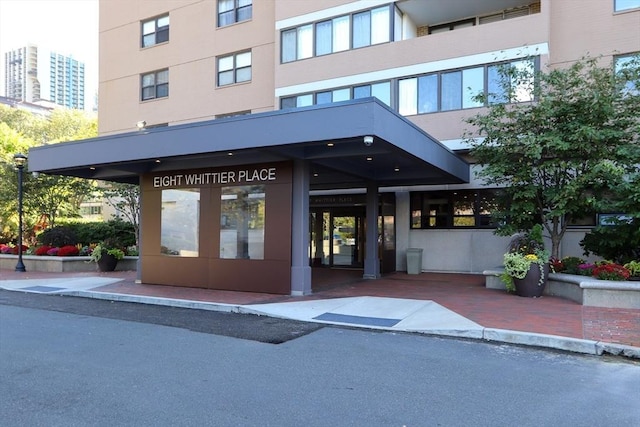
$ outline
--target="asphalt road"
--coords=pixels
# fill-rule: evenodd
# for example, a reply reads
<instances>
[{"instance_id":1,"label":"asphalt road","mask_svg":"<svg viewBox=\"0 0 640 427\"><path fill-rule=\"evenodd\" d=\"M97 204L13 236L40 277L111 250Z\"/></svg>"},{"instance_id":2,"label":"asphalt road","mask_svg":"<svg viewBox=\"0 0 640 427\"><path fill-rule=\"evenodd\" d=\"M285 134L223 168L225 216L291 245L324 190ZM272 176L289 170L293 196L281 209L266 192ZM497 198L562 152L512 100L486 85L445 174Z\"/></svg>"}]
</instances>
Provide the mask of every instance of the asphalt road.
<instances>
[{"instance_id":1,"label":"asphalt road","mask_svg":"<svg viewBox=\"0 0 640 427\"><path fill-rule=\"evenodd\" d=\"M574 355L559 352L472 341L314 325L246 315L217 313L68 297L0 292L0 425L6 426L421 426L561 426L640 425L640 364L625 359Z\"/></svg>"}]
</instances>

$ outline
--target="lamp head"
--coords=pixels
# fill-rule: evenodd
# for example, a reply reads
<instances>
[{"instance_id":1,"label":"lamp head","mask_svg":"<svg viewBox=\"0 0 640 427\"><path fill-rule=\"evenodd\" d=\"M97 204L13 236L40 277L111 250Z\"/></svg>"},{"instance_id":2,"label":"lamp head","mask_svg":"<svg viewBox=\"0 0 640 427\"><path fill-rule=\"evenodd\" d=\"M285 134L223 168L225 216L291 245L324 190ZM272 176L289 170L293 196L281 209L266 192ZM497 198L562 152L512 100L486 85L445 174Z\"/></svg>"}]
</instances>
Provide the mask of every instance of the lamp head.
<instances>
[{"instance_id":1,"label":"lamp head","mask_svg":"<svg viewBox=\"0 0 640 427\"><path fill-rule=\"evenodd\" d=\"M363 141L364 145L368 147L372 145L373 145L374 139L374 137L372 136L364 136Z\"/></svg>"},{"instance_id":2,"label":"lamp head","mask_svg":"<svg viewBox=\"0 0 640 427\"><path fill-rule=\"evenodd\" d=\"M27 156L23 154L19 153L18 153L13 156L15 166L20 169L23 168L27 160Z\"/></svg>"},{"instance_id":3,"label":"lamp head","mask_svg":"<svg viewBox=\"0 0 640 427\"><path fill-rule=\"evenodd\" d=\"M144 129L145 128L147 123L146 122L145 120L141 120L136 123L137 128L140 130Z\"/></svg>"}]
</instances>

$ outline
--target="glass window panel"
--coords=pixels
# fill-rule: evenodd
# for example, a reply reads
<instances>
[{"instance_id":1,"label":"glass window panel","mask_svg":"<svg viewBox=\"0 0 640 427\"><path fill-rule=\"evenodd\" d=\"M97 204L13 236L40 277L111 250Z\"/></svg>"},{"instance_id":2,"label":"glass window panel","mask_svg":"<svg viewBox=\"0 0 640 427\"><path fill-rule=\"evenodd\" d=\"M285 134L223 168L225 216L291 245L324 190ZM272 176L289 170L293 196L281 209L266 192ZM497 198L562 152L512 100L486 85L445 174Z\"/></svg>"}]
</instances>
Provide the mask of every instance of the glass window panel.
<instances>
[{"instance_id":1,"label":"glass window panel","mask_svg":"<svg viewBox=\"0 0 640 427\"><path fill-rule=\"evenodd\" d=\"M350 89L348 88L343 89L334 90L333 93L333 102L338 102L347 100L351 99Z\"/></svg>"},{"instance_id":2,"label":"glass window panel","mask_svg":"<svg viewBox=\"0 0 640 427\"><path fill-rule=\"evenodd\" d=\"M239 22L242 21L248 20L252 18L252 7L250 4L249 6L243 7L238 9L237 16Z\"/></svg>"},{"instance_id":3,"label":"glass window panel","mask_svg":"<svg viewBox=\"0 0 640 427\"><path fill-rule=\"evenodd\" d=\"M246 53L241 53L236 55L236 67L239 68L249 66L251 66L251 52L244 52Z\"/></svg>"},{"instance_id":4,"label":"glass window panel","mask_svg":"<svg viewBox=\"0 0 640 427\"><path fill-rule=\"evenodd\" d=\"M156 43L161 43L165 42L169 40L169 33L168 26L166 29L160 30L156 33Z\"/></svg>"},{"instance_id":5,"label":"glass window panel","mask_svg":"<svg viewBox=\"0 0 640 427\"><path fill-rule=\"evenodd\" d=\"M390 82L382 82L371 85L371 95L377 98L384 103L389 106L391 105L391 86Z\"/></svg>"},{"instance_id":6,"label":"glass window panel","mask_svg":"<svg viewBox=\"0 0 640 427\"><path fill-rule=\"evenodd\" d=\"M235 15L234 11L229 11L225 12L219 13L218 24L220 27L229 25L234 23L235 21Z\"/></svg>"},{"instance_id":7,"label":"glass window panel","mask_svg":"<svg viewBox=\"0 0 640 427\"><path fill-rule=\"evenodd\" d=\"M168 70L165 70L158 72L156 77L157 81L157 84L166 83L168 82L169 78L169 74Z\"/></svg>"},{"instance_id":8,"label":"glass window panel","mask_svg":"<svg viewBox=\"0 0 640 427\"><path fill-rule=\"evenodd\" d=\"M218 9L220 13L230 11L234 9L235 1L236 0L218 0Z\"/></svg>"},{"instance_id":9,"label":"glass window panel","mask_svg":"<svg viewBox=\"0 0 640 427\"><path fill-rule=\"evenodd\" d=\"M145 87L150 86L155 84L155 74L147 74L142 76L142 86Z\"/></svg>"},{"instance_id":10,"label":"glass window panel","mask_svg":"<svg viewBox=\"0 0 640 427\"><path fill-rule=\"evenodd\" d=\"M302 95L297 97L296 107L302 107L309 106L313 105L313 96L312 94L308 94L306 95Z\"/></svg>"},{"instance_id":11,"label":"glass window panel","mask_svg":"<svg viewBox=\"0 0 640 427\"><path fill-rule=\"evenodd\" d=\"M161 27L169 26L169 16L166 16L158 18L157 23L158 28L163 28Z\"/></svg>"},{"instance_id":12,"label":"glass window panel","mask_svg":"<svg viewBox=\"0 0 640 427\"><path fill-rule=\"evenodd\" d=\"M323 55L331 53L332 49L332 21L324 21L316 24L316 55Z\"/></svg>"},{"instance_id":13,"label":"glass window panel","mask_svg":"<svg viewBox=\"0 0 640 427\"><path fill-rule=\"evenodd\" d=\"M146 47L151 46L155 44L155 33L153 34L144 36L143 39L143 47Z\"/></svg>"},{"instance_id":14,"label":"glass window panel","mask_svg":"<svg viewBox=\"0 0 640 427\"><path fill-rule=\"evenodd\" d=\"M640 0L615 0L615 11L619 11L636 8L640 8Z\"/></svg>"},{"instance_id":15,"label":"glass window panel","mask_svg":"<svg viewBox=\"0 0 640 427\"><path fill-rule=\"evenodd\" d=\"M462 92L461 88L462 82L462 74L459 70L455 72L447 73L442 74L442 111L461 109L462 103Z\"/></svg>"},{"instance_id":16,"label":"glass window panel","mask_svg":"<svg viewBox=\"0 0 640 427\"><path fill-rule=\"evenodd\" d=\"M143 88L142 93L142 99L144 100L151 99L155 98L155 86L151 86L153 87L149 87Z\"/></svg>"},{"instance_id":17,"label":"glass window panel","mask_svg":"<svg viewBox=\"0 0 640 427\"><path fill-rule=\"evenodd\" d=\"M534 80L534 64L533 60L524 60L522 61L516 61L511 63L511 66L515 67L519 72L525 72L530 78L526 80L516 82L512 82L515 96L515 102L527 102L533 100L532 91Z\"/></svg>"},{"instance_id":18,"label":"glass window panel","mask_svg":"<svg viewBox=\"0 0 640 427\"><path fill-rule=\"evenodd\" d=\"M151 34L155 32L155 21L149 21L144 23L143 24L143 35L147 35Z\"/></svg>"},{"instance_id":19,"label":"glass window panel","mask_svg":"<svg viewBox=\"0 0 640 427\"><path fill-rule=\"evenodd\" d=\"M287 98L282 98L281 101L281 108L284 109L291 108L295 108L296 106L296 97L289 97Z\"/></svg>"},{"instance_id":20,"label":"glass window panel","mask_svg":"<svg viewBox=\"0 0 640 427\"><path fill-rule=\"evenodd\" d=\"M236 75L236 82L241 82L250 81L252 77L252 72L251 67L245 67L247 68L242 68L237 70Z\"/></svg>"},{"instance_id":21,"label":"glass window panel","mask_svg":"<svg viewBox=\"0 0 640 427\"><path fill-rule=\"evenodd\" d=\"M348 50L350 45L350 16L344 16L337 18L333 19L333 52L337 52L341 51Z\"/></svg>"},{"instance_id":22,"label":"glass window panel","mask_svg":"<svg viewBox=\"0 0 640 427\"><path fill-rule=\"evenodd\" d=\"M218 59L218 69L219 71L223 71L232 70L234 65L233 58L233 56L226 56L228 57L223 57Z\"/></svg>"},{"instance_id":23,"label":"glass window panel","mask_svg":"<svg viewBox=\"0 0 640 427\"><path fill-rule=\"evenodd\" d=\"M161 84L156 87L156 96L157 98L166 97L168 96L168 84Z\"/></svg>"},{"instance_id":24,"label":"glass window panel","mask_svg":"<svg viewBox=\"0 0 640 427\"><path fill-rule=\"evenodd\" d=\"M364 85L366 86L362 86L354 87L354 91L353 95L354 99L364 98L372 96L371 95L371 86L369 85Z\"/></svg>"},{"instance_id":25,"label":"glass window panel","mask_svg":"<svg viewBox=\"0 0 640 427\"><path fill-rule=\"evenodd\" d=\"M296 55L297 49L297 32L294 28L293 30L284 31L282 34L282 62L284 63L288 62L295 61L297 57Z\"/></svg>"},{"instance_id":26,"label":"glass window panel","mask_svg":"<svg viewBox=\"0 0 640 427\"><path fill-rule=\"evenodd\" d=\"M490 104L507 102L507 96L505 92L505 84L504 80L505 78L500 72L502 65L495 65L493 66L489 66L487 70L487 83L488 101Z\"/></svg>"},{"instance_id":27,"label":"glass window panel","mask_svg":"<svg viewBox=\"0 0 640 427\"><path fill-rule=\"evenodd\" d=\"M411 78L409 79L404 79L399 81L399 105L398 109L400 114L405 116L408 115L413 115L417 114L417 78Z\"/></svg>"},{"instance_id":28,"label":"glass window panel","mask_svg":"<svg viewBox=\"0 0 640 427\"><path fill-rule=\"evenodd\" d=\"M390 37L390 27L389 6L384 7L371 10L371 44L376 44L388 42Z\"/></svg>"},{"instance_id":29,"label":"glass window panel","mask_svg":"<svg viewBox=\"0 0 640 427\"><path fill-rule=\"evenodd\" d=\"M425 113L438 112L438 74L432 74L418 78L418 113L422 114Z\"/></svg>"},{"instance_id":30,"label":"glass window panel","mask_svg":"<svg viewBox=\"0 0 640 427\"><path fill-rule=\"evenodd\" d=\"M229 70L231 71L225 71L218 74L218 85L221 86L230 84L234 83L233 78L234 75L233 70Z\"/></svg>"},{"instance_id":31,"label":"glass window panel","mask_svg":"<svg viewBox=\"0 0 640 427\"><path fill-rule=\"evenodd\" d=\"M463 108L468 108L480 106L482 105L482 103L473 99L477 95L484 92L484 67L477 67L479 68L468 69L462 70L463 103Z\"/></svg>"},{"instance_id":32,"label":"glass window panel","mask_svg":"<svg viewBox=\"0 0 640 427\"><path fill-rule=\"evenodd\" d=\"M353 48L357 48L370 45L371 43L371 18L370 13L371 12L367 11L353 15Z\"/></svg>"},{"instance_id":33,"label":"glass window panel","mask_svg":"<svg viewBox=\"0 0 640 427\"><path fill-rule=\"evenodd\" d=\"M197 257L199 249L199 224L200 202L200 193L199 189L170 189L162 191L161 228L161 254L188 257Z\"/></svg>"},{"instance_id":34,"label":"glass window panel","mask_svg":"<svg viewBox=\"0 0 640 427\"><path fill-rule=\"evenodd\" d=\"M264 259L265 200L265 190L263 185L249 186L223 187L221 191L220 246L220 259Z\"/></svg>"},{"instance_id":35,"label":"glass window panel","mask_svg":"<svg viewBox=\"0 0 640 427\"><path fill-rule=\"evenodd\" d=\"M298 36L297 55L297 59L303 59L311 57L313 54L313 25L307 25L298 28Z\"/></svg>"},{"instance_id":36,"label":"glass window panel","mask_svg":"<svg viewBox=\"0 0 640 427\"><path fill-rule=\"evenodd\" d=\"M316 104L324 104L331 103L332 101L332 93L330 92L320 92L316 94Z\"/></svg>"},{"instance_id":37,"label":"glass window panel","mask_svg":"<svg viewBox=\"0 0 640 427\"><path fill-rule=\"evenodd\" d=\"M394 8L394 41L399 41L403 39L402 36L402 13L395 5Z\"/></svg>"},{"instance_id":38,"label":"glass window panel","mask_svg":"<svg viewBox=\"0 0 640 427\"><path fill-rule=\"evenodd\" d=\"M615 59L614 69L616 73L621 73L626 70L631 71L631 75L633 75L633 70L636 65L633 56L626 56L624 57L619 57ZM629 95L640 95L640 87L636 87L636 82L630 79L625 81L624 86L622 89L624 94Z\"/></svg>"}]
</instances>

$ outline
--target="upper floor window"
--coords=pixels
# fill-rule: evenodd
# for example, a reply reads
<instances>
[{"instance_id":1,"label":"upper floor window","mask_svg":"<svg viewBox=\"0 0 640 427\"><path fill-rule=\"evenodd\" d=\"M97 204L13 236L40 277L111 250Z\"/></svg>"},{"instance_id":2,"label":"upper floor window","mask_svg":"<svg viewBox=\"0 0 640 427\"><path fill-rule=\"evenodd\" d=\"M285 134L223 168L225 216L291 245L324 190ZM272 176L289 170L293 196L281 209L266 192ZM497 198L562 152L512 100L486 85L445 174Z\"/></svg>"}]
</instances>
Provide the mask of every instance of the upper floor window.
<instances>
[{"instance_id":1,"label":"upper floor window","mask_svg":"<svg viewBox=\"0 0 640 427\"><path fill-rule=\"evenodd\" d=\"M218 0L218 26L221 27L229 25L238 22L248 20L252 18L252 0Z\"/></svg>"},{"instance_id":2,"label":"upper floor window","mask_svg":"<svg viewBox=\"0 0 640 427\"><path fill-rule=\"evenodd\" d=\"M157 98L168 97L169 89L168 87L169 83L169 72L167 69L157 71L141 75L141 98L143 101Z\"/></svg>"},{"instance_id":3,"label":"upper floor window","mask_svg":"<svg viewBox=\"0 0 640 427\"><path fill-rule=\"evenodd\" d=\"M624 81L624 86L622 90L629 95L636 95L640 94L640 54L628 55L616 57L614 60L614 67L617 74L621 75Z\"/></svg>"},{"instance_id":4,"label":"upper floor window","mask_svg":"<svg viewBox=\"0 0 640 427\"><path fill-rule=\"evenodd\" d=\"M281 108L294 108L331 103L374 96L389 106L391 105L391 84L390 80L371 84L366 84L350 87L327 90L306 94L283 98L281 101Z\"/></svg>"},{"instance_id":5,"label":"upper floor window","mask_svg":"<svg viewBox=\"0 0 640 427\"><path fill-rule=\"evenodd\" d=\"M242 82L251 81L252 75L251 52L249 51L229 55L218 58L218 86L228 85Z\"/></svg>"},{"instance_id":6,"label":"upper floor window","mask_svg":"<svg viewBox=\"0 0 640 427\"><path fill-rule=\"evenodd\" d=\"M480 66L460 70L446 71L398 80L398 110L401 115L413 115L478 107L483 105L475 97L480 94L487 94L488 103L509 102L507 90L511 92L511 102L523 102L532 100L529 91L531 82L522 79L516 82L504 81L505 75L500 72L500 68L505 66L514 67L519 71L527 72L532 77L536 61L532 60L520 60L505 64Z\"/></svg>"},{"instance_id":7,"label":"upper floor window","mask_svg":"<svg viewBox=\"0 0 640 427\"><path fill-rule=\"evenodd\" d=\"M169 41L169 14L142 22L142 47L147 47L162 43Z\"/></svg>"},{"instance_id":8,"label":"upper floor window","mask_svg":"<svg viewBox=\"0 0 640 427\"><path fill-rule=\"evenodd\" d=\"M626 10L637 8L640 8L640 0L614 0L615 8L615 12Z\"/></svg>"},{"instance_id":9,"label":"upper floor window","mask_svg":"<svg viewBox=\"0 0 640 427\"><path fill-rule=\"evenodd\" d=\"M281 62L285 63L307 58L388 42L392 39L391 10L390 6L381 7L348 15L339 16L328 20L302 25L298 27L285 30L281 33Z\"/></svg>"}]
</instances>

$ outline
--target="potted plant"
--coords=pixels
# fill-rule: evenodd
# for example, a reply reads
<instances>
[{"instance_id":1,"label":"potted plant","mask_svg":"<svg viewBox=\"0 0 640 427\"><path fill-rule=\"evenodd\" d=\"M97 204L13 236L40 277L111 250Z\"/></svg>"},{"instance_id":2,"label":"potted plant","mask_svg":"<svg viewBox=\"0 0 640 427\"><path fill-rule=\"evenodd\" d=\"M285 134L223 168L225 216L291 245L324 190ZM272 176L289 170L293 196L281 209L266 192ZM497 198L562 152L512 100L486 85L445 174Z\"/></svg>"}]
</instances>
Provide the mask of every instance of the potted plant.
<instances>
[{"instance_id":1,"label":"potted plant","mask_svg":"<svg viewBox=\"0 0 640 427\"><path fill-rule=\"evenodd\" d=\"M118 247L117 243L112 240L107 239L94 247L90 255L90 262L96 262L98 266L99 271L105 272L108 271L114 271L117 264L120 259L124 258L124 251Z\"/></svg>"},{"instance_id":2,"label":"potted plant","mask_svg":"<svg viewBox=\"0 0 640 427\"><path fill-rule=\"evenodd\" d=\"M542 226L536 223L529 232L516 235L511 239L507 252L504 256L504 273L500 276L502 281L505 283L507 291L516 293L517 295L525 297L538 297L542 295L545 286L549 271L549 253L544 247L544 243L542 237Z\"/></svg>"},{"instance_id":3,"label":"potted plant","mask_svg":"<svg viewBox=\"0 0 640 427\"><path fill-rule=\"evenodd\" d=\"M624 264L624 266L630 273L628 280L640 281L640 261L636 261L634 260Z\"/></svg>"}]
</instances>

